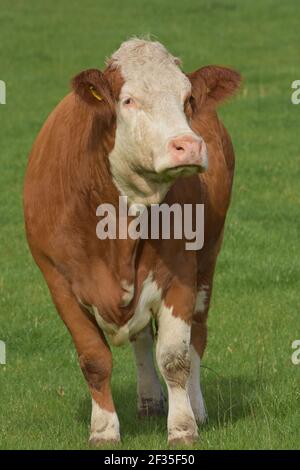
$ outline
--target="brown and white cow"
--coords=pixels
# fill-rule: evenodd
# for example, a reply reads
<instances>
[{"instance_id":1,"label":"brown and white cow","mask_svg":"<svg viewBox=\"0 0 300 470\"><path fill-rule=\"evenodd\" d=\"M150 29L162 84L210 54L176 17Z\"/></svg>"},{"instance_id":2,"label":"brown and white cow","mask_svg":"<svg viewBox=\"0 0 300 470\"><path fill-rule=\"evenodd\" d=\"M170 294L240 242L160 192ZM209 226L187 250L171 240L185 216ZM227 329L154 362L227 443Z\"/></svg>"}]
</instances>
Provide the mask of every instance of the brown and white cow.
<instances>
[{"instance_id":1,"label":"brown and white cow","mask_svg":"<svg viewBox=\"0 0 300 470\"><path fill-rule=\"evenodd\" d=\"M137 39L132 39L123 43L108 61L105 71L87 70L73 78L71 91L51 113L34 143L25 180L24 205L27 236L33 257L44 275L58 312L72 335L78 353L80 365L92 395L91 442L97 445L120 440L119 423L111 392L112 355L108 343L120 344L127 339L131 341L136 358L138 378L138 411L141 416L164 413L164 398L153 360L153 318L157 327L156 360L168 390L168 443L193 442L198 436L197 424L205 421L206 413L200 387L200 361L206 345L207 329L206 324L216 260L222 242L224 223L230 199L234 167L234 155L230 137L216 114L215 107L235 92L240 82L240 74L230 69L217 66L207 66L189 74L182 73L179 60L168 52L160 43ZM96 210L100 203L109 203L118 208L119 195L126 195L130 204L142 203L148 206L156 203L205 204L205 242L202 250L186 251L184 239L98 239L95 229L98 221Z\"/></svg>"}]
</instances>

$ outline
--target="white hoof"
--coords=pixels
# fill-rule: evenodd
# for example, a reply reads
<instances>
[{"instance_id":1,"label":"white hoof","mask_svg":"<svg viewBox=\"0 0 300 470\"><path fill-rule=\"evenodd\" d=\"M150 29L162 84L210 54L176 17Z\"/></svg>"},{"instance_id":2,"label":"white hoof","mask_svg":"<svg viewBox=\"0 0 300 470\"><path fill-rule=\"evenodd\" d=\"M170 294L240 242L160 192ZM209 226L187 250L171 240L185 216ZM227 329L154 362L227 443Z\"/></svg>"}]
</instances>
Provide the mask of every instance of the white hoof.
<instances>
[{"instance_id":1,"label":"white hoof","mask_svg":"<svg viewBox=\"0 0 300 470\"><path fill-rule=\"evenodd\" d=\"M92 407L91 430L89 444L98 446L107 443L115 443L120 442L120 438L119 421L116 412L111 412L101 408L93 399L92 402Z\"/></svg>"}]
</instances>

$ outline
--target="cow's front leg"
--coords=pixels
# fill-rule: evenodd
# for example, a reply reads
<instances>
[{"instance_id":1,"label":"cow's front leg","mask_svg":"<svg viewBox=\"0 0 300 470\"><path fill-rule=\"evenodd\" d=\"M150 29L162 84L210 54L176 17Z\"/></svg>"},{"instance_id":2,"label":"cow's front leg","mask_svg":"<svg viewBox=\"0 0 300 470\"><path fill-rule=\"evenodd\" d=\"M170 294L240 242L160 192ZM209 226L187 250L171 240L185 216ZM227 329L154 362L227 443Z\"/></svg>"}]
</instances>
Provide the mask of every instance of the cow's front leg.
<instances>
[{"instance_id":1,"label":"cow's front leg","mask_svg":"<svg viewBox=\"0 0 300 470\"><path fill-rule=\"evenodd\" d=\"M168 444L185 443L190 443L196 440L198 436L198 432L188 393L188 382L190 371L190 346L191 328L190 324L178 316L173 316L173 307L169 307L163 306L160 310L158 316L158 338L156 352L158 365L167 385L169 402L168 419Z\"/></svg>"},{"instance_id":2,"label":"cow's front leg","mask_svg":"<svg viewBox=\"0 0 300 470\"><path fill-rule=\"evenodd\" d=\"M92 409L90 443L94 445L101 445L110 442L118 442L120 439L119 424L112 397L110 383L112 368L112 355L104 336L91 316L81 308L68 283L61 274L57 272L53 266L45 263L39 263L47 281L50 290L55 304L60 315L71 334L77 350L80 366L89 387L92 398Z\"/></svg>"},{"instance_id":3,"label":"cow's front leg","mask_svg":"<svg viewBox=\"0 0 300 470\"><path fill-rule=\"evenodd\" d=\"M100 446L107 443L114 443L120 441L119 421L115 409L111 393L110 383L112 368L112 357L111 352L104 338L101 349L98 343L98 348L89 351L86 347L79 352L80 365L91 392L92 400L91 428L89 442L91 445Z\"/></svg>"},{"instance_id":4,"label":"cow's front leg","mask_svg":"<svg viewBox=\"0 0 300 470\"><path fill-rule=\"evenodd\" d=\"M139 417L152 416L157 416L165 414L164 398L161 387L155 367L153 357L153 332L151 322L145 328L132 339L132 345L135 356L137 369L137 384L138 406L138 411Z\"/></svg>"}]
</instances>

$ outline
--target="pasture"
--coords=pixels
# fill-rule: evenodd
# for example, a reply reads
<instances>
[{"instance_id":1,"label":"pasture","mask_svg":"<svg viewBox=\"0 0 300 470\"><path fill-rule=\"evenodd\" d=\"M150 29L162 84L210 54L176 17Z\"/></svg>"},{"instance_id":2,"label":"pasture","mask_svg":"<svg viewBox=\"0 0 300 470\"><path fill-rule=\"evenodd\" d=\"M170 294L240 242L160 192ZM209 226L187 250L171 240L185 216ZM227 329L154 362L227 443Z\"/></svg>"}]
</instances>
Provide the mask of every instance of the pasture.
<instances>
[{"instance_id":1,"label":"pasture","mask_svg":"<svg viewBox=\"0 0 300 470\"><path fill-rule=\"evenodd\" d=\"M299 140L300 105L291 105L291 82L300 78L299 39L300 4L295 0L280 1L274 0L189 0L132 0L125 2L110 0L67 1L1 0L0 21L0 79L6 83L6 104L0 104L0 185L1 191L0 226L0 339L6 343L6 365L0 365L0 449L87 449L91 405L88 391L77 362L73 344L52 303L45 283L31 257L25 241L22 208L22 185L28 154L38 131L51 110L68 91L70 78L83 69L94 67L103 68L104 61L127 37L150 33L183 59L184 69L190 71L207 64L229 65L241 72L244 78L243 87L236 98L222 106L220 113L233 139L237 161L232 203L227 222L224 244L217 266L209 323L209 340L202 368L202 383L210 420L202 429L196 449L299 449L300 366L292 363L292 342L300 337L300 275L299 208L300 155ZM136 374L131 349L129 345L114 350L113 393L121 424L122 440L121 449L166 449L166 418L139 421L136 412Z\"/></svg>"}]
</instances>

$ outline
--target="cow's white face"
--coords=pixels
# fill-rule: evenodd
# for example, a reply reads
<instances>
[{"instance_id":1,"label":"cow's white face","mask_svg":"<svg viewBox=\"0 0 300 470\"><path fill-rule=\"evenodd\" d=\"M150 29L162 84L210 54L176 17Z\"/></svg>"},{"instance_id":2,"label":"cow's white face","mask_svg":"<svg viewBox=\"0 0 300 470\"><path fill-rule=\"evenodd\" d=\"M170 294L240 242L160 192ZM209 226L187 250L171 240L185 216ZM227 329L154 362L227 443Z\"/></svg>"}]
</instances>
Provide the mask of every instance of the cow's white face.
<instances>
[{"instance_id":1,"label":"cow's white face","mask_svg":"<svg viewBox=\"0 0 300 470\"><path fill-rule=\"evenodd\" d=\"M201 136L195 134L189 125L186 110L188 106L191 93L191 83L178 66L178 59L174 58L160 43L133 39L122 44L120 48L110 59L110 63L118 67L124 80L117 106L117 127L114 147L109 157L112 172L115 182L122 194L127 195L130 202L148 204L161 202L175 178L181 175L187 175L206 170L207 162L207 154L205 144Z\"/></svg>"}]
</instances>

